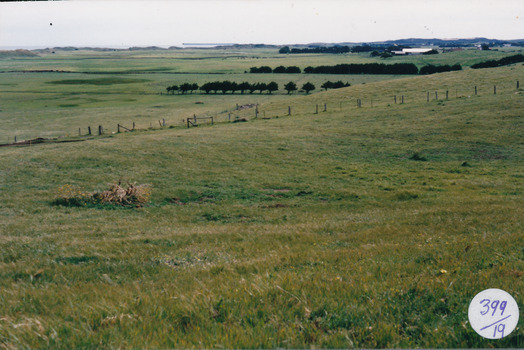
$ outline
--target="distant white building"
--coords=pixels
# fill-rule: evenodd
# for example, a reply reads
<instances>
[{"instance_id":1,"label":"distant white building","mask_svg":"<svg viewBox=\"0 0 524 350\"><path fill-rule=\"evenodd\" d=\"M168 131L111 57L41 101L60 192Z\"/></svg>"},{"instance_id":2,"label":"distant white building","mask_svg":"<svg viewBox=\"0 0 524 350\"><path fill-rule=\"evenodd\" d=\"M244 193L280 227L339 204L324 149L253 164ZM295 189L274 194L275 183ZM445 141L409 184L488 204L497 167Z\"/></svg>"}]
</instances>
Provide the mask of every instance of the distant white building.
<instances>
[{"instance_id":1,"label":"distant white building","mask_svg":"<svg viewBox=\"0 0 524 350\"><path fill-rule=\"evenodd\" d=\"M410 54L413 55L422 54L430 51L434 49L430 48L405 48L401 50L403 51L393 51L391 52L395 55L406 55Z\"/></svg>"}]
</instances>

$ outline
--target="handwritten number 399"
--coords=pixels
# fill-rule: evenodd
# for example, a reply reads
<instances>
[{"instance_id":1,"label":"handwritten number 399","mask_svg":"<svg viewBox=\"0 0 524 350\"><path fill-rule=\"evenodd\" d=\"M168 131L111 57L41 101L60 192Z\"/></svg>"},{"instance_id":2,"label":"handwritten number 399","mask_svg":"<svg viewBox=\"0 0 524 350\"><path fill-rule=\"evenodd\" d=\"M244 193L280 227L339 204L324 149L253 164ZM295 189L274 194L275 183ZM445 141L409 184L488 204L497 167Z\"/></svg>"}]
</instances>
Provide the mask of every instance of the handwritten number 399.
<instances>
[{"instance_id":1,"label":"handwritten number 399","mask_svg":"<svg viewBox=\"0 0 524 350\"><path fill-rule=\"evenodd\" d=\"M484 299L480 301L480 304L483 304L484 311L479 312L484 316L490 311L490 307L493 311L491 316L494 316L497 309L498 308L501 312L500 317L504 314L505 309L507 305L507 302L505 301L500 302L499 300L495 300L491 302L491 300L489 299Z\"/></svg>"}]
</instances>

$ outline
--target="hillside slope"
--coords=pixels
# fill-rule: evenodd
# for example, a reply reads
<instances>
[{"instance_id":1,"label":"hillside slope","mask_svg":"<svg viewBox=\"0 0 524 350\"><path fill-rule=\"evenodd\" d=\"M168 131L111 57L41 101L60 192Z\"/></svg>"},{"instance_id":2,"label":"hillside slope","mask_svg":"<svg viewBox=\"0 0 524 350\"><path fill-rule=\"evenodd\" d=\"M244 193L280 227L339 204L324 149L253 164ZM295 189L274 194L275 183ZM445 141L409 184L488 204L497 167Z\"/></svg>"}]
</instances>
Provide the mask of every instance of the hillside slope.
<instances>
[{"instance_id":1,"label":"hillside slope","mask_svg":"<svg viewBox=\"0 0 524 350\"><path fill-rule=\"evenodd\" d=\"M514 83L524 74L522 65L485 70L457 72L356 86L261 104L255 121L253 109L235 112L244 122L123 133L81 142L0 148L0 288L0 344L8 348L31 347L74 348L81 347L202 348L411 347L524 347L522 327L497 342L479 337L466 322L469 302L479 291L489 288L504 289L523 305L522 219L523 215L523 95ZM57 199L103 190L120 180L152 185L151 203L138 209L95 205L58 205Z\"/></svg>"}]
</instances>

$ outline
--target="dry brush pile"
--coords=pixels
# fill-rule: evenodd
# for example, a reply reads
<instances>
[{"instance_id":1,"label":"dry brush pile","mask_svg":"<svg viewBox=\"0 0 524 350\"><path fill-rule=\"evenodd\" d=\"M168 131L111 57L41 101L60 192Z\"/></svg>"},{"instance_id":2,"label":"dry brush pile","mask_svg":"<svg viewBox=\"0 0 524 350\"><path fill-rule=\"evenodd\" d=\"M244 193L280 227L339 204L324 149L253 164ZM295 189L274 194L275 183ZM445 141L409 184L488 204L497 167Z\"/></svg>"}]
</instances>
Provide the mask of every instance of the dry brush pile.
<instances>
[{"instance_id":1,"label":"dry brush pile","mask_svg":"<svg viewBox=\"0 0 524 350\"><path fill-rule=\"evenodd\" d=\"M72 206L89 206L106 205L128 207L141 207L150 202L151 186L146 184L137 185L136 183L127 183L127 187L120 182L111 184L108 190L100 192L87 192L81 191L78 187L70 185L65 185L59 188L59 192L54 202L55 205Z\"/></svg>"}]
</instances>

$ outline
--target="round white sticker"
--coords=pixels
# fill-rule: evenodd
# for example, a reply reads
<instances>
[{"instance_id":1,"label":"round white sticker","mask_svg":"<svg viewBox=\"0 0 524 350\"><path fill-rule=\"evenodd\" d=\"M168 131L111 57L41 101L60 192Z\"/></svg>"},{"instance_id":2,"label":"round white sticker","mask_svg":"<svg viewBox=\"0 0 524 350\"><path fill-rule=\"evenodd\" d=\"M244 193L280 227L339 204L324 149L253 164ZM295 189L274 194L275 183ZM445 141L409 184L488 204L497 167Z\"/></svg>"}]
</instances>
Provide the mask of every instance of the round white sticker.
<instances>
[{"instance_id":1,"label":"round white sticker","mask_svg":"<svg viewBox=\"0 0 524 350\"><path fill-rule=\"evenodd\" d=\"M514 330L517 325L519 317L519 309L517 304L513 297L505 291L498 289L487 289L475 295L469 306L468 315L469 321L473 329L482 337L490 339L500 339L508 335Z\"/></svg>"}]
</instances>

